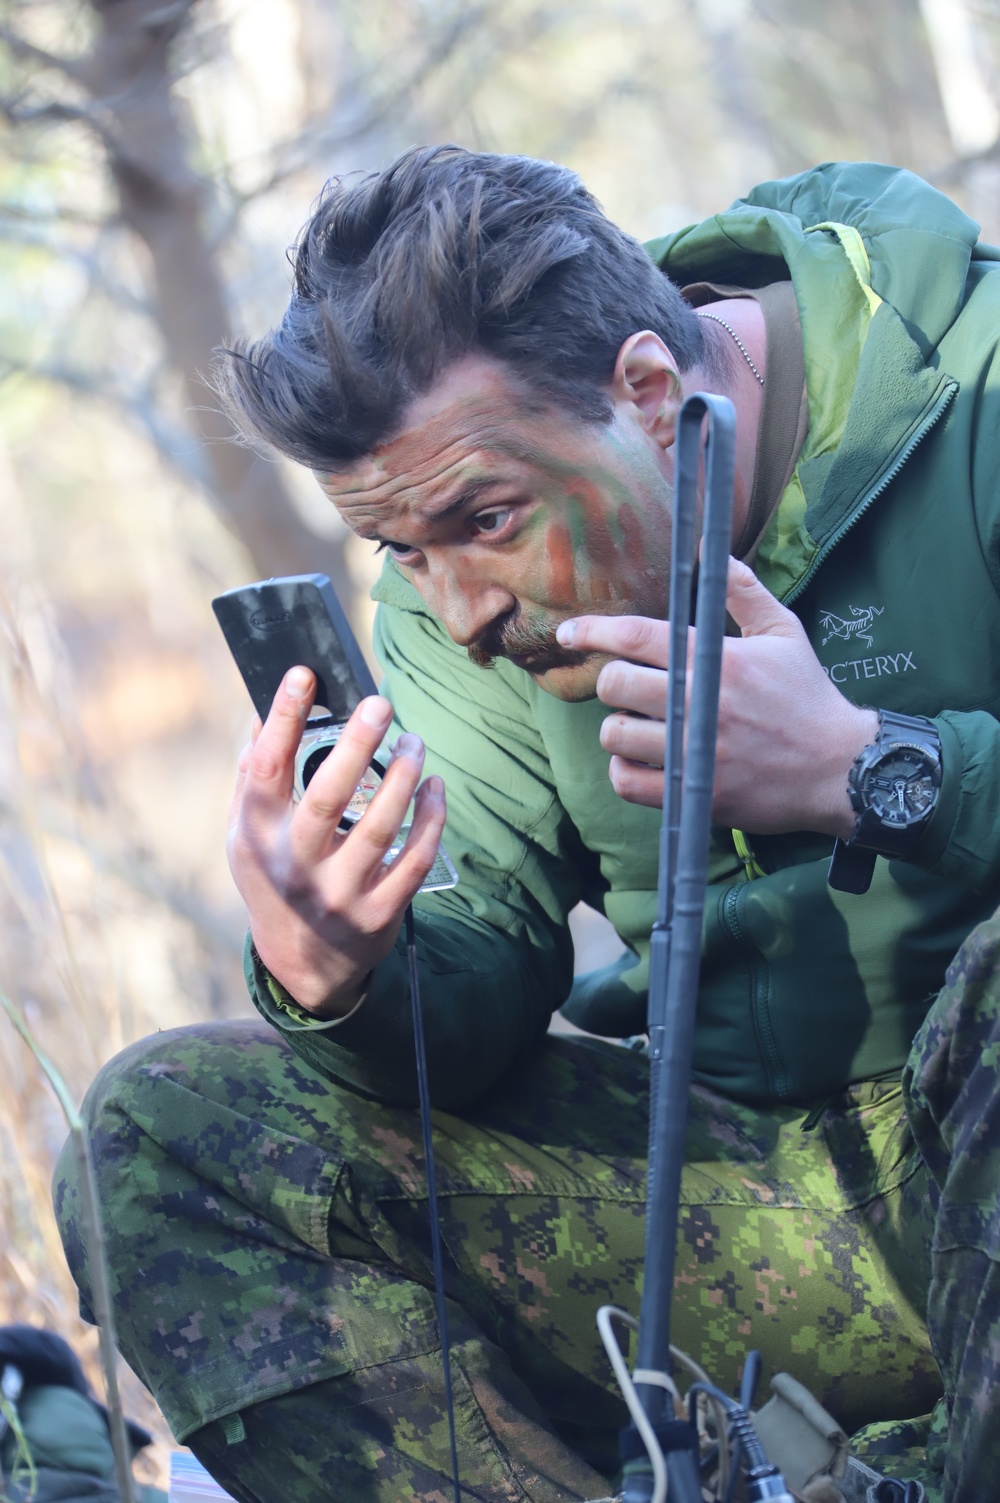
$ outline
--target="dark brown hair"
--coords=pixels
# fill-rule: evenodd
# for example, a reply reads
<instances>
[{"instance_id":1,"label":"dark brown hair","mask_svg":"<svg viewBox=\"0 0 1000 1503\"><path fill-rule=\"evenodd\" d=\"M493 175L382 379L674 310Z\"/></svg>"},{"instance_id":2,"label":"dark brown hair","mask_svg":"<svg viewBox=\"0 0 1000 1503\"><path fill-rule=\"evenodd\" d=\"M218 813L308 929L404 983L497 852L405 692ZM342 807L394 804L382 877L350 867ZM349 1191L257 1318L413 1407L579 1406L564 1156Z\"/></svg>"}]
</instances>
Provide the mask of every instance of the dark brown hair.
<instances>
[{"instance_id":1,"label":"dark brown hair","mask_svg":"<svg viewBox=\"0 0 1000 1503\"><path fill-rule=\"evenodd\" d=\"M638 243L610 222L573 172L554 164L520 157L474 153L451 145L410 150L381 172L328 184L294 251L294 290L281 326L261 339L220 352L216 386L239 431L314 469L336 469L370 451L399 428L408 402L428 389L451 362L475 351L503 360L535 396L590 421L608 421L612 411L607 392L620 346L631 333L645 328L659 333L685 370L703 354L702 325Z\"/></svg>"}]
</instances>

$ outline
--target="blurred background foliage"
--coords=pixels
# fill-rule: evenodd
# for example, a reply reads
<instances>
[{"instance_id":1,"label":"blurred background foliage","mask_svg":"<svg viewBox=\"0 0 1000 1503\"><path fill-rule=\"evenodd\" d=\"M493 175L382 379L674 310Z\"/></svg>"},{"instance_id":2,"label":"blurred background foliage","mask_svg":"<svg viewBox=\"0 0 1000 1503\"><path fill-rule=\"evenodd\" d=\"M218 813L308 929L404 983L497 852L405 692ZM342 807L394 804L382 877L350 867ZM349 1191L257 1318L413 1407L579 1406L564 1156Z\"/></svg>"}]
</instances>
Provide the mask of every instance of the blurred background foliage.
<instances>
[{"instance_id":1,"label":"blurred background foliage","mask_svg":"<svg viewBox=\"0 0 1000 1503\"><path fill-rule=\"evenodd\" d=\"M576 167L613 217L640 237L664 232L721 208L755 182L839 157L891 160L928 176L1000 238L1000 0L380 0L0 0L0 988L15 1001L79 1097L102 1061L133 1037L203 1017L246 1012L239 960L244 918L223 858L225 813L235 758L249 726L248 704L208 610L211 595L264 573L328 571L368 635L372 548L348 537L308 476L230 444L203 379L214 347L235 331L258 332L280 318L290 284L285 252L328 176L376 166L409 144L442 140L557 159ZM48 1203L48 1176L64 1132L56 1107L23 1046L0 1016L0 1319L50 1324L92 1356L94 1338L79 1326ZM578 916L583 965L602 938L596 919ZM164 1434L150 1403L133 1382L128 1407Z\"/></svg>"}]
</instances>

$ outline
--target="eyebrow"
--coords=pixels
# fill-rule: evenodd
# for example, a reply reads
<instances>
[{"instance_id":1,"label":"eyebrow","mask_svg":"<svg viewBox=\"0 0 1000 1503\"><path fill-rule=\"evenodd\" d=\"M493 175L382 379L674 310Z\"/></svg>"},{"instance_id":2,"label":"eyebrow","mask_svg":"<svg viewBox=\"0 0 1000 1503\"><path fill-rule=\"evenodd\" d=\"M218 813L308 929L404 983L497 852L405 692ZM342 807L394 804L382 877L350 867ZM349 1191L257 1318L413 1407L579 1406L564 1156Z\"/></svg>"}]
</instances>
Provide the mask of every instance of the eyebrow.
<instances>
[{"instance_id":1,"label":"eyebrow","mask_svg":"<svg viewBox=\"0 0 1000 1503\"><path fill-rule=\"evenodd\" d=\"M476 502L485 492L508 483L498 477L490 477L467 484L453 499L437 510L418 513L419 520L426 525L434 525L458 513ZM377 542L384 545L391 540L380 530L371 531L358 529L355 534L365 541Z\"/></svg>"},{"instance_id":2,"label":"eyebrow","mask_svg":"<svg viewBox=\"0 0 1000 1503\"><path fill-rule=\"evenodd\" d=\"M453 499L438 510L421 513L421 520L427 523L434 524L453 516L478 500L484 492L509 483L506 479L491 477L467 484Z\"/></svg>"}]
</instances>

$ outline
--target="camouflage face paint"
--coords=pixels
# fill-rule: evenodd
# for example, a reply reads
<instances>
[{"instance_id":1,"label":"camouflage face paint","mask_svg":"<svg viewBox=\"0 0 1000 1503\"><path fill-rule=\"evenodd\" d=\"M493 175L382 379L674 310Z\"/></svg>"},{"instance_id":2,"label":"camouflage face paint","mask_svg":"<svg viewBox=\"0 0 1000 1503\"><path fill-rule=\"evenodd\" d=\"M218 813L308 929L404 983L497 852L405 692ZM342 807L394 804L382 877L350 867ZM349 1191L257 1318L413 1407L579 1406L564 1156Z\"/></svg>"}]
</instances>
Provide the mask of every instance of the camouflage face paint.
<instances>
[{"instance_id":1,"label":"camouflage face paint","mask_svg":"<svg viewBox=\"0 0 1000 1503\"><path fill-rule=\"evenodd\" d=\"M576 555L570 528L565 521L558 519L549 525L545 538L545 549L548 562L548 576L550 592L555 599L570 598L575 589Z\"/></svg>"},{"instance_id":2,"label":"camouflage face paint","mask_svg":"<svg viewBox=\"0 0 1000 1503\"><path fill-rule=\"evenodd\" d=\"M592 697L602 660L564 652L555 641L556 626L566 618L588 611L661 615L669 554L669 486L661 467L662 456L629 403L606 425L586 424L569 414L530 402L497 362L473 356L451 369L432 391L412 404L404 432L345 472L317 477L350 526L361 536L382 541L452 636L483 666L501 653L519 664L548 691L572 699Z\"/></svg>"}]
</instances>

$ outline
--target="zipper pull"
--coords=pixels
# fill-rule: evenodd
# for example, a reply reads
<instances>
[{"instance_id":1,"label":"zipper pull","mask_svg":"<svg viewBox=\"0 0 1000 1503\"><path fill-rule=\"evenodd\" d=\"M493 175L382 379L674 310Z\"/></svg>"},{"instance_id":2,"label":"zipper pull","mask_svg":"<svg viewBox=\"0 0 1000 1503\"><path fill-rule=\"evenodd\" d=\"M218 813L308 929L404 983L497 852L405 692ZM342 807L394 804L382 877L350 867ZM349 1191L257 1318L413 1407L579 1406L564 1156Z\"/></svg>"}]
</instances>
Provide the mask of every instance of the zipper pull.
<instances>
[{"instance_id":1,"label":"zipper pull","mask_svg":"<svg viewBox=\"0 0 1000 1503\"><path fill-rule=\"evenodd\" d=\"M743 831L733 828L732 833L733 843L737 854L743 863L746 872L747 880L751 881L758 877L767 875L766 871L757 861L747 838Z\"/></svg>"}]
</instances>

